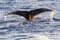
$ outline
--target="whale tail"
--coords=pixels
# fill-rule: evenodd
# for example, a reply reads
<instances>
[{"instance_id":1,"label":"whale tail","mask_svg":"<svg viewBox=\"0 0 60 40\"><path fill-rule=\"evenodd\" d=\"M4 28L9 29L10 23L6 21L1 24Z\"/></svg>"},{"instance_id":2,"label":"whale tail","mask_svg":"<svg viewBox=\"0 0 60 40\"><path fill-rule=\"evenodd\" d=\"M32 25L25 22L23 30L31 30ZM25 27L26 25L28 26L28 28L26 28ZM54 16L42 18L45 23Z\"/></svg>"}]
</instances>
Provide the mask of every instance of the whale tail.
<instances>
[{"instance_id":1,"label":"whale tail","mask_svg":"<svg viewBox=\"0 0 60 40\"><path fill-rule=\"evenodd\" d=\"M34 16L35 16L43 12L50 11L54 11L50 9L44 8L41 8L37 9L29 11L16 11L6 14L5 15L5 16L13 14L25 17L27 20L32 21ZM53 12L52 12L50 16L51 20L53 17Z\"/></svg>"}]
</instances>

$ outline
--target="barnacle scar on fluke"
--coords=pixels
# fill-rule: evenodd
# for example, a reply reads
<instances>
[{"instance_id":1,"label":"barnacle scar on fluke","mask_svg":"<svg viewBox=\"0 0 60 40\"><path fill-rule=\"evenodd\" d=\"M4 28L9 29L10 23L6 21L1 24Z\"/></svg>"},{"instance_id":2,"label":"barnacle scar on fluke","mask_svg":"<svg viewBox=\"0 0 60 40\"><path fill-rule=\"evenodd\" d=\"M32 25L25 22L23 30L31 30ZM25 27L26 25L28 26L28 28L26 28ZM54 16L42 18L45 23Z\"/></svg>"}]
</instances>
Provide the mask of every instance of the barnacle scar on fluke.
<instances>
[{"instance_id":1,"label":"barnacle scar on fluke","mask_svg":"<svg viewBox=\"0 0 60 40\"><path fill-rule=\"evenodd\" d=\"M9 14L5 14L5 16L13 14L25 17L27 19L25 20L32 21L33 21L33 17L39 14L44 12L48 12L51 11L52 12L50 16L51 20L53 19L54 14L54 10L46 8L38 8L40 9L36 9L29 11L21 11L21 10L8 13ZM6 20L6 19L5 18L5 20Z\"/></svg>"}]
</instances>

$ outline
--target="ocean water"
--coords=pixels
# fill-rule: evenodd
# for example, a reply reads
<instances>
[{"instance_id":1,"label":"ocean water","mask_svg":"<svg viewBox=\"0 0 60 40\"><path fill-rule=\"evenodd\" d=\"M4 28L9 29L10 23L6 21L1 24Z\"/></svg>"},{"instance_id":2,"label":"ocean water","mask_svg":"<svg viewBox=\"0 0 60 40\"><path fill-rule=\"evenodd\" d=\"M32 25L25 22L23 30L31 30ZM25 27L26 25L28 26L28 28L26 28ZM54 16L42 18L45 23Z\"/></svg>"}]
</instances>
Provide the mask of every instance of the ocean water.
<instances>
[{"instance_id":1,"label":"ocean water","mask_svg":"<svg viewBox=\"0 0 60 40\"><path fill-rule=\"evenodd\" d=\"M60 0L0 0L0 40L60 40ZM49 14L50 16L50 12L46 12L38 15L35 17L34 16L34 21L33 22L27 21L26 20L24 17L15 15L8 15L6 19L6 22L5 20L5 16L4 15L9 13L10 12L18 10L22 10L29 11L34 9L38 9L36 8L45 8L54 9L55 11L54 17L53 21L50 21Z\"/></svg>"}]
</instances>

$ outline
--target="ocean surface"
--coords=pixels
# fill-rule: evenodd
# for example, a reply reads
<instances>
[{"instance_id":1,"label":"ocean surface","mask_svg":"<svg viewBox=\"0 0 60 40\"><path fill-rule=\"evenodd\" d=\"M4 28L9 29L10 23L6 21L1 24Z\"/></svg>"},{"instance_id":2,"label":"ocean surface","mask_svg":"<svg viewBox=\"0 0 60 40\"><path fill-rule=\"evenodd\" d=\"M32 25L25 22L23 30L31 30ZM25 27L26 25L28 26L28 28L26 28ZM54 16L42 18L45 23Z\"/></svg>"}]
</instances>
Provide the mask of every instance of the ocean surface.
<instances>
[{"instance_id":1,"label":"ocean surface","mask_svg":"<svg viewBox=\"0 0 60 40\"><path fill-rule=\"evenodd\" d=\"M0 40L60 40L60 0L0 0ZM51 16L49 16L51 12L45 12L34 17L34 21L33 22L29 21L26 21L26 19L24 17L16 15L8 15L5 21L5 14L7 14L14 11L20 10L24 11L28 11L36 9L38 9L39 8L46 8L53 9L55 12L53 21L51 21L49 17Z\"/></svg>"}]
</instances>

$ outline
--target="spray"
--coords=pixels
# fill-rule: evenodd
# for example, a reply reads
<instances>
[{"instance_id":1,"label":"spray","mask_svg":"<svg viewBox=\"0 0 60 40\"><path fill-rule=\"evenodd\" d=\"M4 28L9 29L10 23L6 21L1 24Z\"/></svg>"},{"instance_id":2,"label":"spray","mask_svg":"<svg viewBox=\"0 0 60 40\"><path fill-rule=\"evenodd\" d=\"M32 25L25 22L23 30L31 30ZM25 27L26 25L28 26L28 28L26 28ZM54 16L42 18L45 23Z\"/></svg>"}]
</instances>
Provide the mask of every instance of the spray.
<instances>
[{"instance_id":1,"label":"spray","mask_svg":"<svg viewBox=\"0 0 60 40\"><path fill-rule=\"evenodd\" d=\"M7 21L7 14L4 15L4 20Z\"/></svg>"},{"instance_id":2,"label":"spray","mask_svg":"<svg viewBox=\"0 0 60 40\"><path fill-rule=\"evenodd\" d=\"M3 17L6 19L3 20L7 21L7 16Z\"/></svg>"},{"instance_id":3,"label":"spray","mask_svg":"<svg viewBox=\"0 0 60 40\"><path fill-rule=\"evenodd\" d=\"M52 20L53 22L54 14L54 10L53 10L50 15L51 22Z\"/></svg>"}]
</instances>

